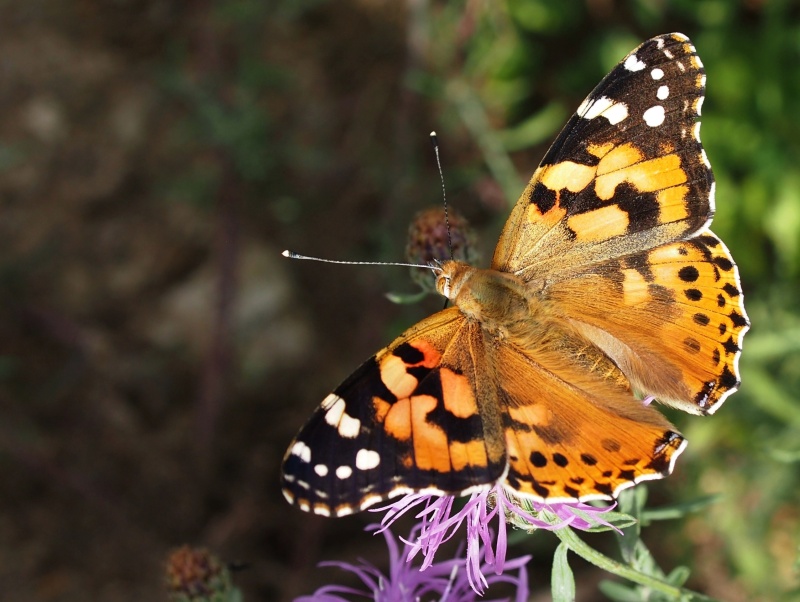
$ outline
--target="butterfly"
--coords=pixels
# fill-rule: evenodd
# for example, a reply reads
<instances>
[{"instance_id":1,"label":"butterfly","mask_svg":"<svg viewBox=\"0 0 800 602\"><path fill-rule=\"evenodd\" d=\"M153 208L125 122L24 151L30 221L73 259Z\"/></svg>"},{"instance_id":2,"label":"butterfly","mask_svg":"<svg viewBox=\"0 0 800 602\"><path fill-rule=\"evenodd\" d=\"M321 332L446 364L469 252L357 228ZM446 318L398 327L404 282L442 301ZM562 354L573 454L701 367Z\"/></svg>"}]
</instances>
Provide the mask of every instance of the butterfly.
<instances>
[{"instance_id":1,"label":"butterfly","mask_svg":"<svg viewBox=\"0 0 800 602\"><path fill-rule=\"evenodd\" d=\"M320 515L346 515L410 491L462 495L500 483L517 496L548 503L609 499L636 483L669 475L687 441L659 411L640 400L646 396L693 414L712 415L740 384L738 365L742 339L749 326L736 265L724 243L708 229L714 212L715 181L698 133L706 76L695 48L685 35L674 33L651 38L626 56L579 106L544 157L512 211L500 237L489 270L450 260L435 268L437 290L453 304L411 327L362 365L326 397L286 451L282 468L282 490L289 502Z\"/></svg>"}]
</instances>

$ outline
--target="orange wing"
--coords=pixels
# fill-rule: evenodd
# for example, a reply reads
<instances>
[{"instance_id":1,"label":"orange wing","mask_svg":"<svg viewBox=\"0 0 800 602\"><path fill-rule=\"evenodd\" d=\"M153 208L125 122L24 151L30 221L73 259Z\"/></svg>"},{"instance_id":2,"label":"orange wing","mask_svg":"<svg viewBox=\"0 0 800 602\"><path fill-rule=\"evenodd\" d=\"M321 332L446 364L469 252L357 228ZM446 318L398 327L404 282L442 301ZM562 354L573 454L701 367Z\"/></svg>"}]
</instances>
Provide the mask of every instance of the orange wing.
<instances>
[{"instance_id":1,"label":"orange wing","mask_svg":"<svg viewBox=\"0 0 800 602\"><path fill-rule=\"evenodd\" d=\"M671 34L652 38L633 51L607 75L580 106L546 154L511 213L494 254L491 268L516 274L536 287L570 277L588 266L689 237L709 224L714 209L714 179L699 138L699 116L705 90L705 74L694 47L683 34Z\"/></svg>"},{"instance_id":2,"label":"orange wing","mask_svg":"<svg viewBox=\"0 0 800 602\"><path fill-rule=\"evenodd\" d=\"M497 481L507 465L494 379L487 371L482 330L477 324L468 322L457 308L449 308L422 321L362 365L323 402L290 445L283 462L282 483L285 497L302 509L325 515L344 515L361 510L381 500L412 491L460 494Z\"/></svg>"},{"instance_id":3,"label":"orange wing","mask_svg":"<svg viewBox=\"0 0 800 602\"><path fill-rule=\"evenodd\" d=\"M643 480L662 478L671 472L675 461L685 446L685 440L657 410L643 405L632 397L624 379L608 379L579 367L573 360L551 347L533 352L511 345L500 345L491 350L490 361L497 371L500 389L499 393L509 462L506 485L523 495L551 503L579 500L604 499L617 495L619 491Z\"/></svg>"},{"instance_id":4,"label":"orange wing","mask_svg":"<svg viewBox=\"0 0 800 602\"><path fill-rule=\"evenodd\" d=\"M579 277L557 283L547 289L546 295L558 312L584 335L612 358L640 392L655 396L661 401L693 413L712 414L739 385L738 368L742 339L748 328L736 266L724 244L710 230L698 237L638 253L594 267Z\"/></svg>"}]
</instances>

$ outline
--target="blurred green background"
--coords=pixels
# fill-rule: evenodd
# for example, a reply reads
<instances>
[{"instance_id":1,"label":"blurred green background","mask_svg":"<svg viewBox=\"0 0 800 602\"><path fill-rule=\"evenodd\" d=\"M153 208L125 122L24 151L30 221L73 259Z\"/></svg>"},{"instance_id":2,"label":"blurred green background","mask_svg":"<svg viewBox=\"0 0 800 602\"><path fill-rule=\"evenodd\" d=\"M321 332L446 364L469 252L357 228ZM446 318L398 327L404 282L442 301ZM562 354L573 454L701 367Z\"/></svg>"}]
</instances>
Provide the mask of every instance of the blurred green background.
<instances>
[{"instance_id":1,"label":"blurred green background","mask_svg":"<svg viewBox=\"0 0 800 602\"><path fill-rule=\"evenodd\" d=\"M417 210L440 203L440 185L427 134L439 132L449 199L481 234L487 258L515 197L571 111L621 57L652 35L678 30L692 37L709 75L701 135L718 179L715 228L740 266L751 328L741 362L743 386L712 419L669 414L691 442L673 477L649 486L651 506L720 493L718 502L679 521L647 527L642 537L667 571L682 563L693 569L689 587L729 601L800 600L798 569L800 518L800 3L787 0L513 0L501 1L257 0L180 2L176 0L0 0L0 600L163 600L163 563L170 548L186 543L207 546L221 557L250 565L235 576L248 600L287 600L341 576L314 566L321 559L383 558L383 542L361 531L375 516L328 519L306 515L284 503L277 484L280 459L293 434L329 390L404 327L441 306L439 299L402 307L384 300L384 292L415 290L404 268L329 266L284 260L283 248L337 259L402 260L407 225ZM530 577L534 599L549 599L549 568L555 539L542 532L516 551L534 552ZM575 561L580 601L598 600L599 571ZM609 540L594 536L592 544L610 549Z\"/></svg>"}]
</instances>

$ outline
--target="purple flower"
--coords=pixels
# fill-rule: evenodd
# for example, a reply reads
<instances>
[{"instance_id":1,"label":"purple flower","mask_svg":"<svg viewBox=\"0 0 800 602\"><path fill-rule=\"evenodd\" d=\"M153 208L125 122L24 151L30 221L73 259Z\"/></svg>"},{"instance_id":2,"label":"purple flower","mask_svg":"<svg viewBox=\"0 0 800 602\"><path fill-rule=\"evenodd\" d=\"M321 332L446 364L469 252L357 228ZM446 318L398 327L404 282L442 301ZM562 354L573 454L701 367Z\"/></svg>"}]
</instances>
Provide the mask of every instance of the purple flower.
<instances>
[{"instance_id":1,"label":"purple flower","mask_svg":"<svg viewBox=\"0 0 800 602\"><path fill-rule=\"evenodd\" d=\"M489 583L484 573L488 568L498 577L511 564L506 562L507 538L506 522L529 531L537 529L555 530L570 527L584 531L600 525L617 529L601 516L613 509L615 504L600 508L580 502L550 504L517 498L514 493L498 483L489 489L473 493L461 509L453 512L455 497L412 493L387 506L372 511L387 511L381 523L381 530L389 528L395 520L413 508L417 509L416 518L420 519L418 535L406 544L408 549L407 560L411 560L421 552L423 557L420 572L433 565L434 555L440 545L454 536L464 522L466 522L467 550L465 561L467 581L476 594L483 594ZM497 538L493 547L494 536L489 524L497 517Z\"/></svg>"},{"instance_id":2,"label":"purple flower","mask_svg":"<svg viewBox=\"0 0 800 602\"><path fill-rule=\"evenodd\" d=\"M387 526L372 525L367 528L384 534L389 552L389 572L386 576L368 562L361 560L356 564L341 562L322 562L319 566L334 566L353 573L363 582L365 589L331 585L320 587L313 595L297 598L294 602L348 602L344 595L365 598L379 602L415 602L426 596L433 596L440 602L474 602L478 593L474 589L468 572L464 570L464 559L459 555L454 559L436 563L426 556L424 569L412 565L413 545L406 541L402 555L394 537ZM530 560L529 555L506 562L505 569L518 570L517 576L493 575L483 581L487 586L492 583L505 582L516 586L515 602L525 602L529 594L525 564ZM475 559L479 571L489 569L479 551ZM420 524L411 531L411 540L419 539Z\"/></svg>"}]
</instances>

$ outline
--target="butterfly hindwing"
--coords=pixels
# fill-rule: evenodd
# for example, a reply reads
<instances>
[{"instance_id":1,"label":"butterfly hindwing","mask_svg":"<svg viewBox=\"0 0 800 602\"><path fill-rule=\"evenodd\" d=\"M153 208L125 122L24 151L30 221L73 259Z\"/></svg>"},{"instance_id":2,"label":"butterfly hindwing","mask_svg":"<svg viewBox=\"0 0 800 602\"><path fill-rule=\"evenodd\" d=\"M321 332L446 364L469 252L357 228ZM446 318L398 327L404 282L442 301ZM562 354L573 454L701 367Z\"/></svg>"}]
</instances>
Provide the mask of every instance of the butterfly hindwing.
<instances>
[{"instance_id":1,"label":"butterfly hindwing","mask_svg":"<svg viewBox=\"0 0 800 602\"><path fill-rule=\"evenodd\" d=\"M339 516L355 512L388 497L419 490L457 494L497 481L505 468L505 453L496 398L484 356L481 327L468 323L456 308L450 308L423 320L361 366L322 403L288 449L283 466L283 488L285 497L302 508L321 514Z\"/></svg>"},{"instance_id":2,"label":"butterfly hindwing","mask_svg":"<svg viewBox=\"0 0 800 602\"><path fill-rule=\"evenodd\" d=\"M566 279L585 266L677 240L702 229L710 220L713 210L713 176L699 139L699 118L705 87L705 74L694 47L683 34L670 34L650 39L632 52L609 73L579 107L551 147L514 208L495 251L492 268L516 274L527 281Z\"/></svg>"},{"instance_id":3,"label":"butterfly hindwing","mask_svg":"<svg viewBox=\"0 0 800 602\"><path fill-rule=\"evenodd\" d=\"M534 353L511 345L494 347L491 360L498 369L509 466L506 482L509 487L520 494L552 503L607 498L640 481L662 477L670 473L675 461L685 446L685 440L658 411L635 400L623 380L613 381L603 377L602 372L615 369L610 362L593 373L577 366L570 356L552 350Z\"/></svg>"},{"instance_id":4,"label":"butterfly hindwing","mask_svg":"<svg viewBox=\"0 0 800 602\"><path fill-rule=\"evenodd\" d=\"M579 277L557 283L548 289L547 295L563 316L579 329L581 333L605 351L628 376L639 391L691 413L711 414L739 386L738 365L742 339L748 327L737 270L725 245L707 229L702 234L687 240L636 253L594 267Z\"/></svg>"}]
</instances>

